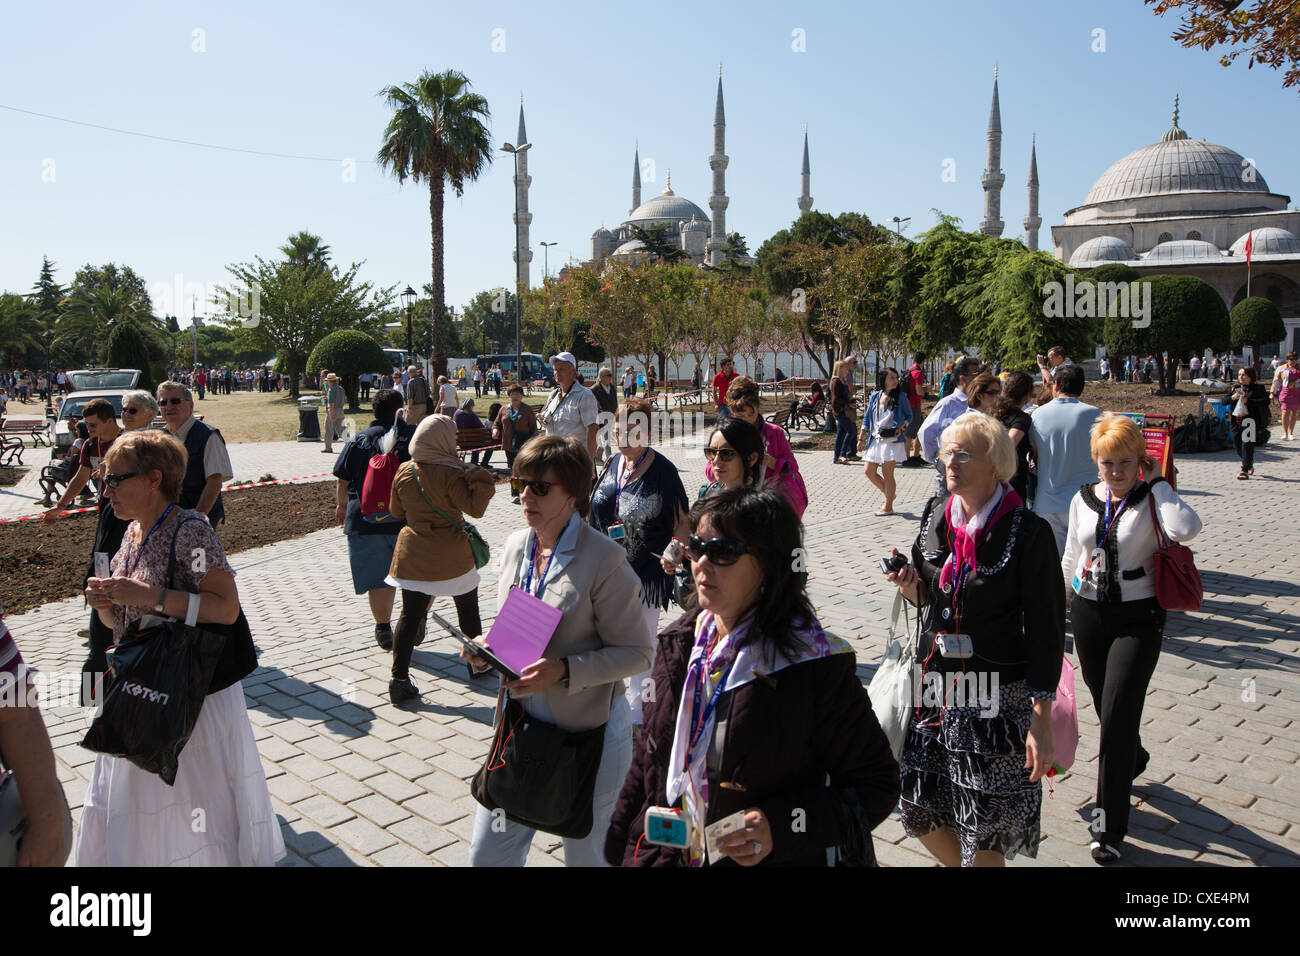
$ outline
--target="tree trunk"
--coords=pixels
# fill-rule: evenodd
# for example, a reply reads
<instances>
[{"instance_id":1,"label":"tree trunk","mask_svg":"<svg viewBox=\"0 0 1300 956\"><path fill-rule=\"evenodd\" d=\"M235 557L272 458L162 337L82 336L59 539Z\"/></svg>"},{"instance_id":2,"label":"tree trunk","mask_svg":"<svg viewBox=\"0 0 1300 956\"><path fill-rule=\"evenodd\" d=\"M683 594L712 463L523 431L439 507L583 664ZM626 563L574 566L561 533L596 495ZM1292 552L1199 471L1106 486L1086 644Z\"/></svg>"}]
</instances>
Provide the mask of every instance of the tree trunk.
<instances>
[{"instance_id":1,"label":"tree trunk","mask_svg":"<svg viewBox=\"0 0 1300 956\"><path fill-rule=\"evenodd\" d=\"M823 377L830 378L827 370L816 353L813 345L809 340L805 331L801 328L799 332L805 352L815 362Z\"/></svg>"},{"instance_id":2,"label":"tree trunk","mask_svg":"<svg viewBox=\"0 0 1300 956\"><path fill-rule=\"evenodd\" d=\"M444 273L444 171L441 163L435 163L435 167L429 179L430 196L432 280L432 302L431 306L432 346L430 376L435 382L438 377L447 373L446 322Z\"/></svg>"},{"instance_id":3,"label":"tree trunk","mask_svg":"<svg viewBox=\"0 0 1300 956\"><path fill-rule=\"evenodd\" d=\"M296 400L300 397L299 382L299 375L300 363L296 353L290 352L285 352L285 363L290 382L290 398Z\"/></svg>"},{"instance_id":4,"label":"tree trunk","mask_svg":"<svg viewBox=\"0 0 1300 956\"><path fill-rule=\"evenodd\" d=\"M360 412L361 410L359 403L359 375L346 375L342 376L341 383L345 391L349 404L348 410L351 412Z\"/></svg>"}]
</instances>

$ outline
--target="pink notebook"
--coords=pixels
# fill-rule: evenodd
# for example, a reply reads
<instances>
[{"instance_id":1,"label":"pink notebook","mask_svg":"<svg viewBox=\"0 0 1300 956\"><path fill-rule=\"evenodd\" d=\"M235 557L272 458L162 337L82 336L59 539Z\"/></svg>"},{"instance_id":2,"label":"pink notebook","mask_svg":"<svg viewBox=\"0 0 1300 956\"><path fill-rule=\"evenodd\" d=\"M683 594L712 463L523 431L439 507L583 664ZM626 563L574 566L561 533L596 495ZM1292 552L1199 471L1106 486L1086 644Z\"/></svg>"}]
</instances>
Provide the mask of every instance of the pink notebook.
<instances>
[{"instance_id":1,"label":"pink notebook","mask_svg":"<svg viewBox=\"0 0 1300 956\"><path fill-rule=\"evenodd\" d=\"M520 588L516 587L511 589L486 638L487 645L495 655L517 673L541 658L562 617L562 612Z\"/></svg>"}]
</instances>

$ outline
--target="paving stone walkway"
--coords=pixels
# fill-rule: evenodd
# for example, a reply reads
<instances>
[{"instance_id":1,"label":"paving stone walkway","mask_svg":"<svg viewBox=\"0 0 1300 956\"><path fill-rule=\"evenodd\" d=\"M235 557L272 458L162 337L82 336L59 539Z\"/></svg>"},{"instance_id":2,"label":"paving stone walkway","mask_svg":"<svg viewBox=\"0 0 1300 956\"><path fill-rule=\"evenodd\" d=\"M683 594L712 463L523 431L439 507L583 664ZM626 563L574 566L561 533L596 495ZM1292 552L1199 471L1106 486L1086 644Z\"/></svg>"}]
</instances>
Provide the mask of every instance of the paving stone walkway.
<instances>
[{"instance_id":1,"label":"paving stone walkway","mask_svg":"<svg viewBox=\"0 0 1300 956\"><path fill-rule=\"evenodd\" d=\"M343 534L332 529L235 556L241 597L261 653L258 670L243 683L249 710L289 854L283 865L464 865L476 806L467 785L487 752L495 690L488 680L469 681L453 640L430 627L429 639L413 655L413 678L424 694L420 709L404 712L387 703L388 657L374 645L367 604L352 594ZM1124 866L1300 864L1300 592L1293 556L1300 470L1300 443L1277 443L1259 452L1255 480L1236 482L1237 462L1228 452L1179 460L1179 486L1206 526L1193 544L1207 599L1196 614L1171 613L1161 658L1146 701L1143 740L1153 759L1137 785ZM812 503L805 516L811 595L825 625L855 644L862 679L869 680L883 650L892 590L879 573L877 558L909 547L933 478L931 470L901 469L895 516L872 517L881 500L857 467L833 466L830 451L798 453ZM1074 769L1043 802L1043 841L1037 860L1017 858L1015 866L1093 866L1086 846L1097 764L1097 722L1080 679L1080 748ZM47 672L74 673L85 654L76 632L88 615L79 598L51 604L8 622L29 663ZM89 720L77 707L52 707L44 711L75 820L94 756L78 746ZM319 447L280 442L272 446L232 446L238 478L270 472L281 478L327 470ZM895 814L875 832L878 856L884 866L932 865L918 843L906 838ZM499 556L506 535L523 525L521 512L500 492L478 525ZM665 446L691 493L703 482L703 460L697 448ZM561 865L560 841L539 835L529 865ZM495 561L479 591L485 626L495 611ZM454 621L451 599L437 599L433 610Z\"/></svg>"}]
</instances>

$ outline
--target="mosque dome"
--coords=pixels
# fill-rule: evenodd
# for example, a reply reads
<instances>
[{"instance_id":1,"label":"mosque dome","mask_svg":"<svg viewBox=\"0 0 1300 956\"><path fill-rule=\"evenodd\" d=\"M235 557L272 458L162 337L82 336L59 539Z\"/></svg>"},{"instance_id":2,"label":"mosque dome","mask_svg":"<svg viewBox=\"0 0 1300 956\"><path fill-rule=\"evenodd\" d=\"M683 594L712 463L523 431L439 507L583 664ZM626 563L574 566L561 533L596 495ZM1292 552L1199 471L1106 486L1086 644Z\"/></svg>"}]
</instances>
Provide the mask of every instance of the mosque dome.
<instances>
[{"instance_id":1,"label":"mosque dome","mask_svg":"<svg viewBox=\"0 0 1300 956\"><path fill-rule=\"evenodd\" d=\"M612 255L616 256L642 253L646 253L646 248L643 242L638 239L632 239L622 244L613 251Z\"/></svg>"},{"instance_id":2,"label":"mosque dome","mask_svg":"<svg viewBox=\"0 0 1300 956\"><path fill-rule=\"evenodd\" d=\"M707 225L696 218L692 217L690 220L682 223L681 228L681 232L694 232L698 231L702 232L707 231Z\"/></svg>"},{"instance_id":3,"label":"mosque dome","mask_svg":"<svg viewBox=\"0 0 1300 956\"><path fill-rule=\"evenodd\" d=\"M591 239L596 239L613 238L613 234L603 226L599 228L591 235Z\"/></svg>"},{"instance_id":4,"label":"mosque dome","mask_svg":"<svg viewBox=\"0 0 1300 956\"><path fill-rule=\"evenodd\" d=\"M1143 257L1144 261L1155 262L1174 260L1208 259L1215 260L1222 258L1222 252L1212 243L1201 240L1189 240L1185 239L1162 242L1155 246Z\"/></svg>"},{"instance_id":5,"label":"mosque dome","mask_svg":"<svg viewBox=\"0 0 1300 956\"><path fill-rule=\"evenodd\" d=\"M1252 230L1252 257L1266 255L1300 255L1300 238L1287 230L1275 227L1265 227ZM1233 256L1245 257L1245 247L1246 235L1244 234L1234 242L1230 248Z\"/></svg>"},{"instance_id":6,"label":"mosque dome","mask_svg":"<svg viewBox=\"0 0 1300 956\"><path fill-rule=\"evenodd\" d=\"M669 172L665 190L660 196L654 197L633 210L626 221L630 224L673 222L695 218L701 220L707 225L708 217L700 207L686 198L676 195L671 188L671 172Z\"/></svg>"},{"instance_id":7,"label":"mosque dome","mask_svg":"<svg viewBox=\"0 0 1300 956\"><path fill-rule=\"evenodd\" d=\"M1089 268L1112 262L1122 262L1137 259L1137 254L1128 242L1113 236L1099 236L1086 241L1075 250L1070 259L1069 265L1073 268Z\"/></svg>"}]
</instances>

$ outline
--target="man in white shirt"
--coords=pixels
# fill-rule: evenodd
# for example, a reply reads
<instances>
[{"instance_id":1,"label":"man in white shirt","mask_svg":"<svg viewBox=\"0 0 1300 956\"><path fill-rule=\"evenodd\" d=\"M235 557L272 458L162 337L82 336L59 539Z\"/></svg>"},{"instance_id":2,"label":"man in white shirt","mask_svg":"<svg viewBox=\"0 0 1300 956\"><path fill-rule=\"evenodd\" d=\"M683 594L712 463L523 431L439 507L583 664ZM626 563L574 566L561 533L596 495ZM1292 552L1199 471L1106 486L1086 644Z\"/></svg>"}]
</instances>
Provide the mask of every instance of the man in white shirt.
<instances>
[{"instance_id":1,"label":"man in white shirt","mask_svg":"<svg viewBox=\"0 0 1300 956\"><path fill-rule=\"evenodd\" d=\"M938 459L940 438L944 429L955 419L969 410L969 396L966 390L974 379L981 373L984 367L979 359L967 357L958 361L953 368L953 374L957 381L954 391L938 401L925 419L918 432L922 456L926 462L934 465L936 469L934 495L946 495L946 474L943 464Z\"/></svg>"},{"instance_id":2,"label":"man in white shirt","mask_svg":"<svg viewBox=\"0 0 1300 956\"><path fill-rule=\"evenodd\" d=\"M558 386L552 391L539 421L546 435L559 435L577 440L586 449L594 462L596 455L599 409L597 400L590 390L576 381L576 358L567 350L552 357L553 374Z\"/></svg>"},{"instance_id":3,"label":"man in white shirt","mask_svg":"<svg viewBox=\"0 0 1300 956\"><path fill-rule=\"evenodd\" d=\"M158 385L157 399L168 430L185 445L188 454L187 467L181 490L180 506L206 514L213 525L224 520L224 510L220 493L223 482L233 478L233 470L225 443L219 431L198 420L193 414L194 403L191 391L181 384L170 381Z\"/></svg>"},{"instance_id":4,"label":"man in white shirt","mask_svg":"<svg viewBox=\"0 0 1300 956\"><path fill-rule=\"evenodd\" d=\"M1075 364L1068 357L1064 348L1060 346L1050 348L1045 357L1041 355L1037 357L1043 384L1049 385L1053 384L1052 374L1055 369L1063 365L1068 366Z\"/></svg>"}]
</instances>

